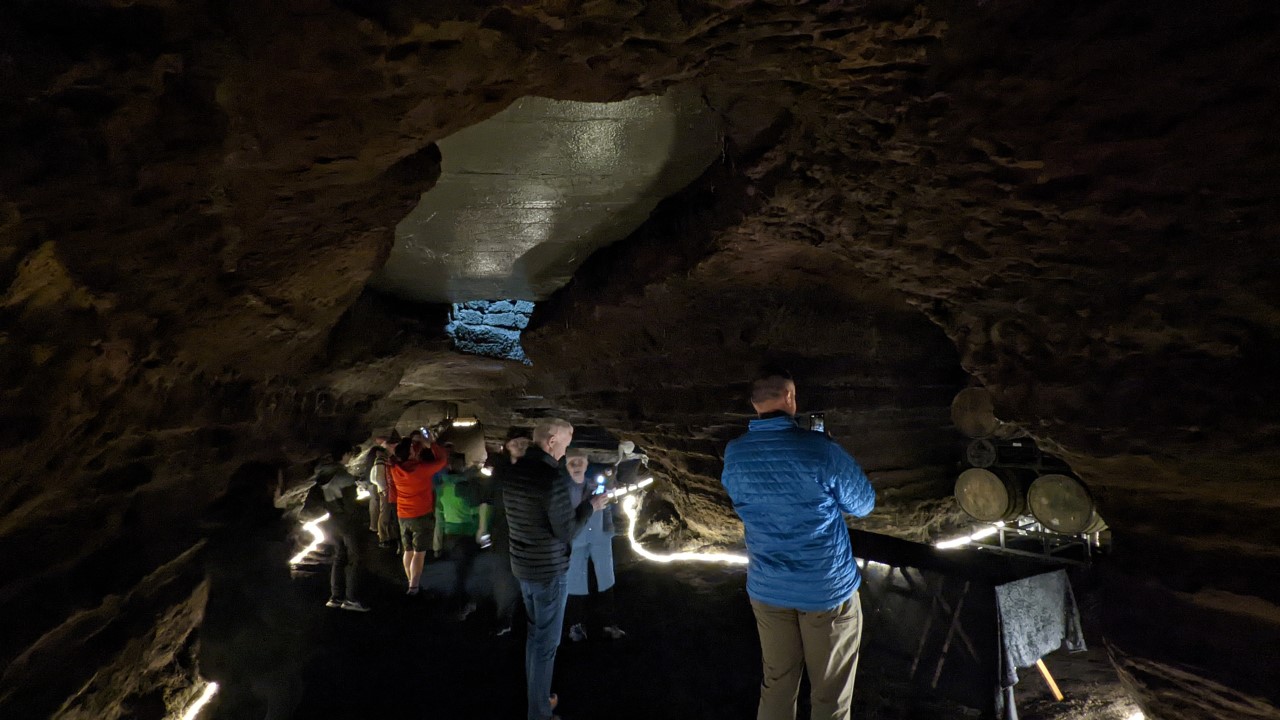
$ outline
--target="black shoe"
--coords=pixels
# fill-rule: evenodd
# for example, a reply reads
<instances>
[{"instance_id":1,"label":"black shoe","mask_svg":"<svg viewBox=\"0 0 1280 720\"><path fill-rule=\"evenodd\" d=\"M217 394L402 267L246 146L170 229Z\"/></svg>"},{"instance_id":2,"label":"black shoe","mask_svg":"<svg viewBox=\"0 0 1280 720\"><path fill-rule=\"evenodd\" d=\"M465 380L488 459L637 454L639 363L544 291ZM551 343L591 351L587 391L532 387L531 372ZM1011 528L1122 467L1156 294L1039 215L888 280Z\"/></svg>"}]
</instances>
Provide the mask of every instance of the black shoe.
<instances>
[{"instance_id":1,"label":"black shoe","mask_svg":"<svg viewBox=\"0 0 1280 720\"><path fill-rule=\"evenodd\" d=\"M466 620L477 608L476 602L469 602L458 610L454 615L454 620L461 622Z\"/></svg>"}]
</instances>

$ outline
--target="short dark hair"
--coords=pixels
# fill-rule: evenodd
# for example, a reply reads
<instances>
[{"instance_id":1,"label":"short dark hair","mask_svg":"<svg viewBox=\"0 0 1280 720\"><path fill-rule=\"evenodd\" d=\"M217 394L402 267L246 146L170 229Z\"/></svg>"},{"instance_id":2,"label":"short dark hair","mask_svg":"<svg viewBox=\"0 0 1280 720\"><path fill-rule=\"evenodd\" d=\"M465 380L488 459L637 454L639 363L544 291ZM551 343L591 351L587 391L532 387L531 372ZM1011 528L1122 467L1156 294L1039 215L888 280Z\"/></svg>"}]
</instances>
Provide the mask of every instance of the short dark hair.
<instances>
[{"instance_id":1,"label":"short dark hair","mask_svg":"<svg viewBox=\"0 0 1280 720\"><path fill-rule=\"evenodd\" d=\"M778 365L765 365L760 370L752 384L751 399L752 404L759 404L782 397L794 382L791 373Z\"/></svg>"},{"instance_id":2,"label":"short dark hair","mask_svg":"<svg viewBox=\"0 0 1280 720\"><path fill-rule=\"evenodd\" d=\"M396 446L393 453L400 462L405 462L409 460L412 442L410 438L406 437L399 442Z\"/></svg>"},{"instance_id":3,"label":"short dark hair","mask_svg":"<svg viewBox=\"0 0 1280 720\"><path fill-rule=\"evenodd\" d=\"M466 467L467 463L466 454L458 452L454 452L449 454L449 465L450 471L455 473L462 472Z\"/></svg>"},{"instance_id":4,"label":"short dark hair","mask_svg":"<svg viewBox=\"0 0 1280 720\"><path fill-rule=\"evenodd\" d=\"M349 442L344 440L335 439L328 443L328 451L331 458L334 462L341 462L343 457L349 453L354 449L353 445Z\"/></svg>"}]
</instances>

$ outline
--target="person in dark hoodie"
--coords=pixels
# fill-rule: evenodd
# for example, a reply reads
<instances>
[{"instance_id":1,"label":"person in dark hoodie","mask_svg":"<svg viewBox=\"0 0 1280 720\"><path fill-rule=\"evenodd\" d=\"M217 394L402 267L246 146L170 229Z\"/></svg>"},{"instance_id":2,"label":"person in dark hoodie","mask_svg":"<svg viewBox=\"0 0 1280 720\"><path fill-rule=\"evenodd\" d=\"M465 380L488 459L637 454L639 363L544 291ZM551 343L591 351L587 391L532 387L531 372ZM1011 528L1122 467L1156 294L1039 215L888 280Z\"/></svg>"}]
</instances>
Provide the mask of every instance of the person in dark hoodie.
<instances>
[{"instance_id":1,"label":"person in dark hoodie","mask_svg":"<svg viewBox=\"0 0 1280 720\"><path fill-rule=\"evenodd\" d=\"M321 488L329 518L320 524L329 543L333 544L336 550L331 571L331 594L326 607L359 612L370 610L356 598L360 567L359 534L367 522L367 515L361 511L357 503L357 490L356 479L345 467L352 457L351 445L339 442L334 444L328 456L317 465L314 475L316 485Z\"/></svg>"},{"instance_id":2,"label":"person in dark hoodie","mask_svg":"<svg viewBox=\"0 0 1280 720\"><path fill-rule=\"evenodd\" d=\"M529 451L509 471L504 478L503 496L510 533L511 568L520 585L528 618L528 635L526 643L526 664L528 720L546 720L553 718L558 699L550 691L555 658L561 635L568 589L566 575L569 565L570 544L595 512L607 507L608 495L599 495L585 499L576 508L571 502L569 488L561 476L560 461L573 438L573 426L564 419L550 418L537 422Z\"/></svg>"},{"instance_id":3,"label":"person in dark hoodie","mask_svg":"<svg viewBox=\"0 0 1280 720\"><path fill-rule=\"evenodd\" d=\"M496 636L509 637L513 632L514 621L517 608L521 601L521 590L511 570L510 551L510 534L503 500L502 487L515 465L527 452L531 442L529 430L525 428L511 427L503 444L503 452L494 459L492 466L492 475L481 484L480 515L481 535L490 535L493 575L493 590L496 609Z\"/></svg>"}]
</instances>

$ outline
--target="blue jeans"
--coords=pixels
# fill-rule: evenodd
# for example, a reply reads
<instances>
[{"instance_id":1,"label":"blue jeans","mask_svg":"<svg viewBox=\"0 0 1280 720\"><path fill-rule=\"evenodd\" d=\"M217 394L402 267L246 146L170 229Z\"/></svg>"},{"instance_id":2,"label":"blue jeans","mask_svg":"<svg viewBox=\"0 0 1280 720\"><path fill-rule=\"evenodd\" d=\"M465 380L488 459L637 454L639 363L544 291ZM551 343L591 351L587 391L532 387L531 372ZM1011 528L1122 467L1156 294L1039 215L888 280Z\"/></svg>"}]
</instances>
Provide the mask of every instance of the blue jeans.
<instances>
[{"instance_id":1,"label":"blue jeans","mask_svg":"<svg viewBox=\"0 0 1280 720\"><path fill-rule=\"evenodd\" d=\"M612 549L612 536L592 534L584 540L582 535L588 535L588 531L584 531L573 545L567 577L570 595L588 595L589 575L588 559L594 567L597 583L597 590L604 593L615 585L614 563Z\"/></svg>"},{"instance_id":2,"label":"blue jeans","mask_svg":"<svg viewBox=\"0 0 1280 720\"><path fill-rule=\"evenodd\" d=\"M565 607L568 593L566 576L562 574L547 581L519 581L528 618L528 631L526 645L526 666L528 713L528 720L548 720L552 715L549 701L554 663L562 632Z\"/></svg>"}]
</instances>

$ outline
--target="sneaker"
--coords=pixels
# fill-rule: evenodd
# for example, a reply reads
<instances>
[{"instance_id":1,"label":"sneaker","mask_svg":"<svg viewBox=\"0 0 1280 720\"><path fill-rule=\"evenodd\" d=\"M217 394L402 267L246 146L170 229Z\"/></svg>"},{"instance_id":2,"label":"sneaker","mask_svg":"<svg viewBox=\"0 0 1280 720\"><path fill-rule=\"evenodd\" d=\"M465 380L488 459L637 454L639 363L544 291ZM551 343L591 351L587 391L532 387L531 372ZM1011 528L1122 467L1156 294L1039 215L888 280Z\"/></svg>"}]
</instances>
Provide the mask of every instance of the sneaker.
<instances>
[{"instance_id":1,"label":"sneaker","mask_svg":"<svg viewBox=\"0 0 1280 720\"><path fill-rule=\"evenodd\" d=\"M569 637L574 642L581 642L587 640L588 635L585 627L582 623L578 623L571 626L569 630Z\"/></svg>"},{"instance_id":2,"label":"sneaker","mask_svg":"<svg viewBox=\"0 0 1280 720\"><path fill-rule=\"evenodd\" d=\"M476 602L469 602L455 614L455 619L458 621L465 621L477 608Z\"/></svg>"},{"instance_id":3,"label":"sneaker","mask_svg":"<svg viewBox=\"0 0 1280 720\"><path fill-rule=\"evenodd\" d=\"M357 601L351 600L346 600L341 603L341 609L358 612L368 612L372 609Z\"/></svg>"},{"instance_id":4,"label":"sneaker","mask_svg":"<svg viewBox=\"0 0 1280 720\"><path fill-rule=\"evenodd\" d=\"M336 598L330 598L326 603L326 607L331 608L340 608L343 604L343 600Z\"/></svg>"},{"instance_id":5,"label":"sneaker","mask_svg":"<svg viewBox=\"0 0 1280 720\"><path fill-rule=\"evenodd\" d=\"M609 625L602 628L602 632L611 640L619 640L625 637L626 633L622 629L615 625Z\"/></svg>"}]
</instances>

